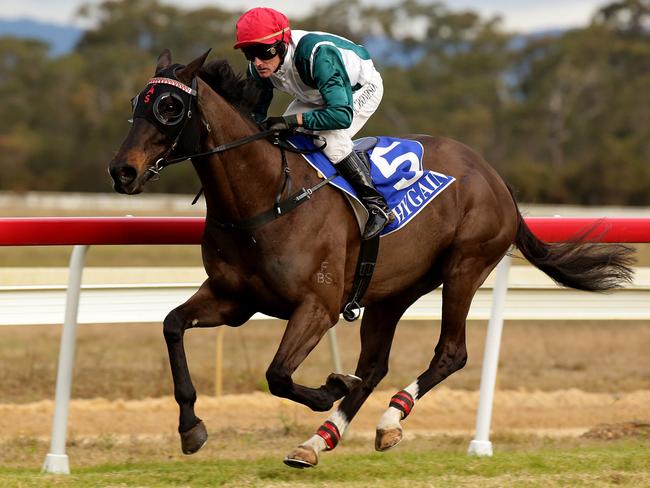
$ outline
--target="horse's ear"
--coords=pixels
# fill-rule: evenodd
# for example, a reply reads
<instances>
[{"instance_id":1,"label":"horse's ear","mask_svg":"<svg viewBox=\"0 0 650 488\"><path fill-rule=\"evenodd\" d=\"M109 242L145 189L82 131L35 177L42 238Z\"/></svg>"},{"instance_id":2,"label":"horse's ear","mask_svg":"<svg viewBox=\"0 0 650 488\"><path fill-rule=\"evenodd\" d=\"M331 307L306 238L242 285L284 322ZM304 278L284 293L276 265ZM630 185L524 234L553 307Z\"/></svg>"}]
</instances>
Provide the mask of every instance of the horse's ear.
<instances>
[{"instance_id":1,"label":"horse's ear","mask_svg":"<svg viewBox=\"0 0 650 488\"><path fill-rule=\"evenodd\" d=\"M205 53L200 56L192 61L186 66L177 72L178 79L184 83L189 85L196 76L199 71L205 62L211 50L212 49L208 49Z\"/></svg>"},{"instance_id":2,"label":"horse's ear","mask_svg":"<svg viewBox=\"0 0 650 488\"><path fill-rule=\"evenodd\" d=\"M171 51L165 48L159 56L157 61L156 72L157 73L162 70L166 68L172 64L172 58Z\"/></svg>"}]
</instances>

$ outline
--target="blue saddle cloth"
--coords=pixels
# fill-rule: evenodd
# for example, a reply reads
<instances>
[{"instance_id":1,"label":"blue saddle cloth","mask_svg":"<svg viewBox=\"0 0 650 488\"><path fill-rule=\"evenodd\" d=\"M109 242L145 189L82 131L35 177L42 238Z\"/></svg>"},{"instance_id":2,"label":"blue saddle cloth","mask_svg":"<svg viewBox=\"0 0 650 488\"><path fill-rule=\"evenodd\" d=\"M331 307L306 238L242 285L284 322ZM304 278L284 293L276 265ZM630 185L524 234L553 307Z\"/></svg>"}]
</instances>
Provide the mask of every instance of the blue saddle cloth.
<instances>
[{"instance_id":1,"label":"blue saddle cloth","mask_svg":"<svg viewBox=\"0 0 650 488\"><path fill-rule=\"evenodd\" d=\"M438 195L456 179L434 171L423 170L422 159L424 152L423 147L418 141L381 136L376 138L377 142L368 152L368 158L371 163L370 173L377 190L382 194L395 217L394 221L383 229L381 236L397 231L408 223ZM308 163L327 178L336 173L335 167L321 151L310 154L303 154ZM358 195L342 176L338 176L329 183L359 201ZM314 150L312 139L299 135L289 137L289 142L298 149ZM367 138L356 142L369 142Z\"/></svg>"}]
</instances>

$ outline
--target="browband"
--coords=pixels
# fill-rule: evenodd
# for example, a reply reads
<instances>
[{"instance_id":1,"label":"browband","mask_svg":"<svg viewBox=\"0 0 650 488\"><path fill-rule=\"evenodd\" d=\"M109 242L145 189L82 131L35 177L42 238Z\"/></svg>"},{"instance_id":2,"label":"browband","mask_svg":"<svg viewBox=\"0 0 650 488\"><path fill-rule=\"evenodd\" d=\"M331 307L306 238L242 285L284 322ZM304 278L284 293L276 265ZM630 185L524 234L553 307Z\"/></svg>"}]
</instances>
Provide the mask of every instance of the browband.
<instances>
[{"instance_id":1,"label":"browband","mask_svg":"<svg viewBox=\"0 0 650 488\"><path fill-rule=\"evenodd\" d=\"M148 84L166 84L171 85L193 96L197 96L197 91L194 89L180 82L180 81L169 78L163 77L156 77L149 80Z\"/></svg>"}]
</instances>

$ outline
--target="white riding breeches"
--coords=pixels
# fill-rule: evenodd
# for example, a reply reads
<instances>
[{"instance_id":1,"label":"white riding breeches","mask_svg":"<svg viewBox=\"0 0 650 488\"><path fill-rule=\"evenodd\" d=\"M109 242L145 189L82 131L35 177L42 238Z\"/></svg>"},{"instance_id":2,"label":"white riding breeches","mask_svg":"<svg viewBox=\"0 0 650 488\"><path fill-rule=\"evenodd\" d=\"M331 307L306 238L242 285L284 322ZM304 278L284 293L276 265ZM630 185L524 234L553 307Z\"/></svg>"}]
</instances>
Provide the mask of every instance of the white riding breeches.
<instances>
[{"instance_id":1,"label":"white riding breeches","mask_svg":"<svg viewBox=\"0 0 650 488\"><path fill-rule=\"evenodd\" d=\"M352 137L362 128L373 113L377 110L383 95L383 81L377 70L371 80L353 93L353 117L351 126L345 129L321 131L305 131L316 133L324 137L327 143L323 151L330 161L335 164L339 162L352 152L353 148ZM302 113L323 107L318 105L306 103L297 100L293 100L286 109L284 115Z\"/></svg>"}]
</instances>

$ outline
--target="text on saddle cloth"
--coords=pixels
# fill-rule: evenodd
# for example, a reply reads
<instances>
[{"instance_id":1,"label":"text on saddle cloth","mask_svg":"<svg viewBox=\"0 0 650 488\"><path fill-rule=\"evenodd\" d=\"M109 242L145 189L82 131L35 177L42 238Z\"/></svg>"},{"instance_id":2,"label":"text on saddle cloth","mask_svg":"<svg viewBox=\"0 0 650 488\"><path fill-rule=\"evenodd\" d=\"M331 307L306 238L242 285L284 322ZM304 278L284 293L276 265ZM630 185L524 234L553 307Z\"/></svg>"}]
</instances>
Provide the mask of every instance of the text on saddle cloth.
<instances>
[{"instance_id":1,"label":"text on saddle cloth","mask_svg":"<svg viewBox=\"0 0 650 488\"><path fill-rule=\"evenodd\" d=\"M453 182L456 178L437 172L423 169L422 160L424 148L418 141L381 136L376 138L377 144L368 151L368 158L371 163L370 173L377 190L382 194L395 217L394 221L383 229L382 236L396 231L405 226L437 196ZM303 154L308 163L327 178L333 175L336 171L335 167L321 151L311 154ZM314 149L312 140L300 135L294 135L289 138L289 142L298 149ZM355 192L347 181L338 175L330 183L359 201Z\"/></svg>"}]
</instances>

